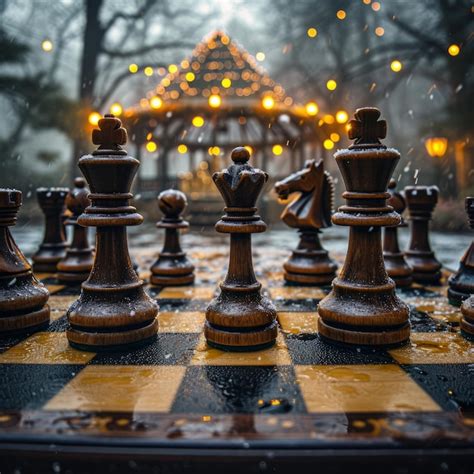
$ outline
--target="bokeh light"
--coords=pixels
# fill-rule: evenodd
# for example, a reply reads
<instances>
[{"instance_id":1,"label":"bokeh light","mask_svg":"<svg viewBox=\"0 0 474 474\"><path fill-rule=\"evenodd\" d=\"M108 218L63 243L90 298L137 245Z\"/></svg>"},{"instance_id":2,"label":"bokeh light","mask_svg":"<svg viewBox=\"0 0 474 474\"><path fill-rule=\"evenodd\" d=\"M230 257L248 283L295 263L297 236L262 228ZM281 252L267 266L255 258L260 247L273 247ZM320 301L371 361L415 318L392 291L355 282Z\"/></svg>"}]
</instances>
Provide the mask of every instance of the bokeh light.
<instances>
[{"instance_id":1,"label":"bokeh light","mask_svg":"<svg viewBox=\"0 0 474 474\"><path fill-rule=\"evenodd\" d=\"M217 108L221 106L222 100L220 96L216 94L211 94L213 95L210 95L208 100L209 106L213 108Z\"/></svg>"},{"instance_id":2,"label":"bokeh light","mask_svg":"<svg viewBox=\"0 0 474 474\"><path fill-rule=\"evenodd\" d=\"M403 67L402 63L398 60L393 60L390 65L391 69L395 72L399 72L401 71Z\"/></svg>"},{"instance_id":3,"label":"bokeh light","mask_svg":"<svg viewBox=\"0 0 474 474\"><path fill-rule=\"evenodd\" d=\"M307 31L307 36L311 38L315 38L317 36L318 32L316 28L312 27L309 27Z\"/></svg>"},{"instance_id":4,"label":"bokeh light","mask_svg":"<svg viewBox=\"0 0 474 474\"><path fill-rule=\"evenodd\" d=\"M194 127L199 128L203 126L205 122L203 117L201 116L196 116L192 118L192 123Z\"/></svg>"},{"instance_id":5,"label":"bokeh light","mask_svg":"<svg viewBox=\"0 0 474 474\"><path fill-rule=\"evenodd\" d=\"M336 89L337 87L337 82L335 80L331 79L327 81L326 86L328 90L332 91Z\"/></svg>"},{"instance_id":6,"label":"bokeh light","mask_svg":"<svg viewBox=\"0 0 474 474\"><path fill-rule=\"evenodd\" d=\"M277 156L281 155L283 152L283 147L281 145L277 144L272 147L272 153Z\"/></svg>"}]
</instances>

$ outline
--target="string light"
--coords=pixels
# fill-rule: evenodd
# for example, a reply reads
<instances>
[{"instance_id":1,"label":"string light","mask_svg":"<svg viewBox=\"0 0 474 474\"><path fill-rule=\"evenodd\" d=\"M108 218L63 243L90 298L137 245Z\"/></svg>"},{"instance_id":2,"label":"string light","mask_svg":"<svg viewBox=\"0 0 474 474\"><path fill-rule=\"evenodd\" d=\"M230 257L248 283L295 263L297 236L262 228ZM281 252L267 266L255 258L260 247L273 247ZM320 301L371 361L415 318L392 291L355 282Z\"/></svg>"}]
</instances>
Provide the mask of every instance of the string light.
<instances>
[{"instance_id":1,"label":"string light","mask_svg":"<svg viewBox=\"0 0 474 474\"><path fill-rule=\"evenodd\" d=\"M192 123L194 127L199 128L203 126L205 122L202 116L196 116L192 119Z\"/></svg>"},{"instance_id":2,"label":"string light","mask_svg":"<svg viewBox=\"0 0 474 474\"><path fill-rule=\"evenodd\" d=\"M263 52L257 52L256 55L256 59L261 62L262 61L264 61L266 56L265 55Z\"/></svg>"},{"instance_id":3,"label":"string light","mask_svg":"<svg viewBox=\"0 0 474 474\"><path fill-rule=\"evenodd\" d=\"M211 94L213 95L210 95L208 100L209 106L213 108L217 108L221 106L222 100L220 96L216 94Z\"/></svg>"},{"instance_id":4,"label":"string light","mask_svg":"<svg viewBox=\"0 0 474 474\"><path fill-rule=\"evenodd\" d=\"M334 124L335 121L334 116L333 116L329 114L325 114L323 118L324 123L331 125Z\"/></svg>"},{"instance_id":5,"label":"string light","mask_svg":"<svg viewBox=\"0 0 474 474\"><path fill-rule=\"evenodd\" d=\"M402 63L398 60L393 60L390 65L392 71L396 72L400 72L403 67Z\"/></svg>"},{"instance_id":6,"label":"string light","mask_svg":"<svg viewBox=\"0 0 474 474\"><path fill-rule=\"evenodd\" d=\"M332 91L336 89L337 87L337 82L335 80L331 79L327 81L326 86L328 90Z\"/></svg>"},{"instance_id":7,"label":"string light","mask_svg":"<svg viewBox=\"0 0 474 474\"><path fill-rule=\"evenodd\" d=\"M336 121L341 124L343 124L347 122L349 118L348 113L344 110L340 110L336 112Z\"/></svg>"},{"instance_id":8,"label":"string light","mask_svg":"<svg viewBox=\"0 0 474 474\"><path fill-rule=\"evenodd\" d=\"M195 74L192 72L187 72L185 77L188 82L191 82L195 80Z\"/></svg>"},{"instance_id":9,"label":"string light","mask_svg":"<svg viewBox=\"0 0 474 474\"><path fill-rule=\"evenodd\" d=\"M222 87L226 88L230 88L232 84L232 81L228 78L223 78L221 82Z\"/></svg>"},{"instance_id":10,"label":"string light","mask_svg":"<svg viewBox=\"0 0 474 474\"><path fill-rule=\"evenodd\" d=\"M449 55L454 57L458 55L460 53L460 49L459 45L455 44L451 44L448 48L448 51Z\"/></svg>"},{"instance_id":11,"label":"string light","mask_svg":"<svg viewBox=\"0 0 474 474\"><path fill-rule=\"evenodd\" d=\"M156 96L155 96L151 98L150 102L150 106L154 109L159 109L162 107L163 103L162 99L160 97Z\"/></svg>"},{"instance_id":12,"label":"string light","mask_svg":"<svg viewBox=\"0 0 474 474\"><path fill-rule=\"evenodd\" d=\"M334 142L330 139L325 139L323 143L323 145L326 150L330 150L334 148Z\"/></svg>"},{"instance_id":13,"label":"string light","mask_svg":"<svg viewBox=\"0 0 474 474\"><path fill-rule=\"evenodd\" d=\"M122 114L123 110L121 104L117 103L113 103L110 108L110 113L116 116L120 116Z\"/></svg>"},{"instance_id":14,"label":"string light","mask_svg":"<svg viewBox=\"0 0 474 474\"><path fill-rule=\"evenodd\" d=\"M185 144L179 144L177 148L178 153L183 154L185 154L187 152L188 148Z\"/></svg>"},{"instance_id":15,"label":"string light","mask_svg":"<svg viewBox=\"0 0 474 474\"><path fill-rule=\"evenodd\" d=\"M309 27L307 31L307 36L311 38L315 38L317 36L318 32L316 28L312 27Z\"/></svg>"},{"instance_id":16,"label":"string light","mask_svg":"<svg viewBox=\"0 0 474 474\"><path fill-rule=\"evenodd\" d=\"M318 105L314 102L308 102L305 107L306 111L306 113L310 116L316 116L319 111Z\"/></svg>"},{"instance_id":17,"label":"string light","mask_svg":"<svg viewBox=\"0 0 474 474\"><path fill-rule=\"evenodd\" d=\"M138 65L133 63L129 65L128 69L130 73L134 74L138 72Z\"/></svg>"},{"instance_id":18,"label":"string light","mask_svg":"<svg viewBox=\"0 0 474 474\"><path fill-rule=\"evenodd\" d=\"M53 49L53 44L51 40L47 39L44 39L41 44L41 48L46 52L51 52Z\"/></svg>"},{"instance_id":19,"label":"string light","mask_svg":"<svg viewBox=\"0 0 474 474\"><path fill-rule=\"evenodd\" d=\"M383 27L377 27L375 30L375 34L380 37L384 35L385 31Z\"/></svg>"},{"instance_id":20,"label":"string light","mask_svg":"<svg viewBox=\"0 0 474 474\"><path fill-rule=\"evenodd\" d=\"M379 11L381 7L381 4L378 2L373 2L371 6L371 7L373 10L374 11Z\"/></svg>"},{"instance_id":21,"label":"string light","mask_svg":"<svg viewBox=\"0 0 474 474\"><path fill-rule=\"evenodd\" d=\"M220 153L220 148L217 146L212 146L214 147L210 147L208 151L211 156L218 156Z\"/></svg>"},{"instance_id":22,"label":"string light","mask_svg":"<svg viewBox=\"0 0 474 474\"><path fill-rule=\"evenodd\" d=\"M149 66L146 66L144 70L144 74L149 77L153 75L153 68Z\"/></svg>"},{"instance_id":23,"label":"string light","mask_svg":"<svg viewBox=\"0 0 474 474\"><path fill-rule=\"evenodd\" d=\"M273 97L269 96L265 96L262 100L262 107L267 110L272 110L275 104Z\"/></svg>"},{"instance_id":24,"label":"string light","mask_svg":"<svg viewBox=\"0 0 474 474\"><path fill-rule=\"evenodd\" d=\"M94 126L98 124L99 120L102 118L101 114L95 111L89 114L88 119L89 123Z\"/></svg>"},{"instance_id":25,"label":"string light","mask_svg":"<svg viewBox=\"0 0 474 474\"><path fill-rule=\"evenodd\" d=\"M336 15L339 20L344 20L346 17L346 13L343 9L337 11Z\"/></svg>"},{"instance_id":26,"label":"string light","mask_svg":"<svg viewBox=\"0 0 474 474\"><path fill-rule=\"evenodd\" d=\"M149 141L148 143L147 141L146 147L147 151L151 153L156 151L157 149L157 144L155 142L151 141Z\"/></svg>"},{"instance_id":27,"label":"string light","mask_svg":"<svg viewBox=\"0 0 474 474\"><path fill-rule=\"evenodd\" d=\"M339 142L340 140L340 135L338 133L334 132L330 134L330 139L334 142Z\"/></svg>"},{"instance_id":28,"label":"string light","mask_svg":"<svg viewBox=\"0 0 474 474\"><path fill-rule=\"evenodd\" d=\"M178 69L177 65L173 64L171 64L168 66L168 70L170 73L174 73L178 71Z\"/></svg>"},{"instance_id":29,"label":"string light","mask_svg":"<svg viewBox=\"0 0 474 474\"><path fill-rule=\"evenodd\" d=\"M272 153L276 156L277 156L281 155L283 151L283 147L281 145L277 144L272 147Z\"/></svg>"}]
</instances>

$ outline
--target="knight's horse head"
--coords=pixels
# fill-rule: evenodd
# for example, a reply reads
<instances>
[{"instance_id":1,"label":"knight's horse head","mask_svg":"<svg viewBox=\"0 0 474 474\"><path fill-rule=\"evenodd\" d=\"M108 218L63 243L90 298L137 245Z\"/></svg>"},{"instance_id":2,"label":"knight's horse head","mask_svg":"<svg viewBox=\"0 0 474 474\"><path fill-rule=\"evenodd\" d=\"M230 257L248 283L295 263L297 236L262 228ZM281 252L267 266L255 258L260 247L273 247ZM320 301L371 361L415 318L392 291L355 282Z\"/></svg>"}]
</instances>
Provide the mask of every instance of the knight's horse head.
<instances>
[{"instance_id":1,"label":"knight's horse head","mask_svg":"<svg viewBox=\"0 0 474 474\"><path fill-rule=\"evenodd\" d=\"M282 213L281 218L288 226L303 229L318 229L330 226L333 201L334 189L332 179L328 173L324 171L323 160L308 160L303 169L291 175L275 184L275 190L279 197L287 199L291 193L299 192L300 196L290 203Z\"/></svg>"}]
</instances>

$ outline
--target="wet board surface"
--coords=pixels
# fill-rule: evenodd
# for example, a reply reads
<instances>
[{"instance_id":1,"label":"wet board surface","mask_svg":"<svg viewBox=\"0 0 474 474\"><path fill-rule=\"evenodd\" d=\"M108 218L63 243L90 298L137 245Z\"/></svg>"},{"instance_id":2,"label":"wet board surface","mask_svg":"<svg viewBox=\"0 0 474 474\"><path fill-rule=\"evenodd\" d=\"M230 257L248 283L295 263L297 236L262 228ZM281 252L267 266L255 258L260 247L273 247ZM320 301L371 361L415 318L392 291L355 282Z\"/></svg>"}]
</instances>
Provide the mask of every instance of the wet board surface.
<instances>
[{"instance_id":1,"label":"wet board surface","mask_svg":"<svg viewBox=\"0 0 474 474\"><path fill-rule=\"evenodd\" d=\"M61 286L52 275L37 275L50 290L51 324L46 330L28 336L8 338L0 343L0 443L27 443L35 445L91 445L92 450L100 446L182 448L187 447L227 448L233 450L263 447L276 450L290 448L315 450L360 448L413 449L474 449L474 344L463 338L459 331L460 310L448 304L445 285L438 287L415 286L398 294L411 306L412 341L407 346L386 351L352 350L326 343L317 335L317 303L330 289L285 286L280 269L280 256L275 249L276 259L268 259L269 248L255 251L255 266L259 279L277 307L280 327L276 347L254 353L230 353L208 348L202 334L206 306L216 292L227 265L226 249L189 253L197 268L196 284L190 287L146 288L160 304L158 338L150 345L125 353L88 353L69 348L67 341L65 311L78 295L81 288ZM141 268L149 268L152 254L138 255Z\"/></svg>"}]
</instances>

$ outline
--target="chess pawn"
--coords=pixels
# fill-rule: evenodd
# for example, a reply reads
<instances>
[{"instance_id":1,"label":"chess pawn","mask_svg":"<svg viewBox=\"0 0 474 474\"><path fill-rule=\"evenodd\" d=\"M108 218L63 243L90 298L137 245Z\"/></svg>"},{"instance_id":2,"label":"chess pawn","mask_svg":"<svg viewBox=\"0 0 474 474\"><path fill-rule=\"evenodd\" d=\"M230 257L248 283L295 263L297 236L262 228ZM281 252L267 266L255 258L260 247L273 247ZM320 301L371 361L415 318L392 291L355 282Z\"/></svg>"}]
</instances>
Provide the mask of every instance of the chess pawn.
<instances>
[{"instance_id":1,"label":"chess pawn","mask_svg":"<svg viewBox=\"0 0 474 474\"><path fill-rule=\"evenodd\" d=\"M450 303L456 306L460 306L464 300L474 293L474 240L461 259L458 271L449 278L448 298ZM469 218L469 225L471 229L474 229L474 197L467 197L465 200L465 208Z\"/></svg>"},{"instance_id":2,"label":"chess pawn","mask_svg":"<svg viewBox=\"0 0 474 474\"><path fill-rule=\"evenodd\" d=\"M472 295L464 300L461 306L462 317L460 323L461 332L466 338L474 341L474 296Z\"/></svg>"},{"instance_id":3,"label":"chess pawn","mask_svg":"<svg viewBox=\"0 0 474 474\"><path fill-rule=\"evenodd\" d=\"M384 264L381 237L381 227L399 225L401 218L386 201L391 195L386 191L389 181L400 156L396 150L388 149L378 140L386 136L386 122L378 120L380 116L379 110L374 108L363 108L356 111L354 120L349 121L349 138L356 142L347 149L340 150L334 155L346 187L343 197L347 201L347 205L341 206L333 216L333 223L350 227L348 250L343 267L338 277L333 280L331 292L319 304L318 309L319 317L318 324L319 334L325 339L341 343L366 346L387 347L402 344L408 340L410 332L408 320L409 308L396 295L394 281L388 277Z\"/></svg>"},{"instance_id":4,"label":"chess pawn","mask_svg":"<svg viewBox=\"0 0 474 474\"><path fill-rule=\"evenodd\" d=\"M181 216L187 205L187 200L185 194L176 190L169 189L160 193L158 197L158 201L159 207L164 216L156 225L159 228L165 229L165 240L163 248L159 255L158 260L152 265L150 281L152 285L165 286L187 285L194 283L194 267L187 258L186 253L182 251L179 238L179 230L189 228L189 223L184 220Z\"/></svg>"},{"instance_id":5,"label":"chess pawn","mask_svg":"<svg viewBox=\"0 0 474 474\"><path fill-rule=\"evenodd\" d=\"M284 279L291 284L319 286L329 285L336 276L337 265L329 258L328 253L322 246L319 237L320 229L331 226L331 216L334 198L334 185L331 177L324 169L323 161L312 160L307 162L303 169L276 183L275 190L280 198L287 198L291 194L297 192L301 194L289 204L282 213L281 218L289 227L298 229L300 236L299 244L290 257L284 264Z\"/></svg>"},{"instance_id":6,"label":"chess pawn","mask_svg":"<svg viewBox=\"0 0 474 474\"><path fill-rule=\"evenodd\" d=\"M406 225L403 221L403 216L402 221L398 226L384 228L383 254L385 266L389 277L393 279L397 287L402 288L411 286L413 280L412 278L413 270L406 261L404 255L400 250L398 240L398 228ZM406 207L406 203L403 195L395 190L396 186L396 181L392 179L389 184L388 188L390 196L387 202L398 214L402 215Z\"/></svg>"},{"instance_id":7,"label":"chess pawn","mask_svg":"<svg viewBox=\"0 0 474 474\"><path fill-rule=\"evenodd\" d=\"M73 237L70 247L67 249L65 258L60 261L57 266L57 279L62 282L68 284L74 284L81 283L87 279L92 268L94 259L93 250L88 241L88 228L81 226L76 222L78 218L90 204L89 193L84 178L79 177L74 180L75 188L66 196L66 206L69 215L64 224L73 226Z\"/></svg>"},{"instance_id":8,"label":"chess pawn","mask_svg":"<svg viewBox=\"0 0 474 474\"><path fill-rule=\"evenodd\" d=\"M251 244L251 234L266 231L266 225L256 213L255 204L264 184L268 179L268 175L261 170L255 169L248 164L250 154L243 146L233 150L231 156L233 163L229 168L213 174L213 179L226 204L224 216L216 224L216 231L230 234L230 254L228 271L224 281L220 286L221 292L209 305L206 312L205 336L210 346L229 351L245 351L258 350L273 345L277 336L276 310L270 300L261 294L261 285L256 279L253 268Z\"/></svg>"},{"instance_id":9,"label":"chess pawn","mask_svg":"<svg viewBox=\"0 0 474 474\"><path fill-rule=\"evenodd\" d=\"M93 143L100 146L90 155L82 156L78 164L90 187L91 192L89 196L91 203L77 220L78 225L96 227L96 251L93 267L87 280L83 283L80 297L68 310L67 315L70 325L67 331L68 340L73 347L89 351L126 349L153 341L156 337L158 323L156 318L158 310L157 303L144 292L143 284L132 267L128 249L126 226L142 224L143 218L129 202L133 195L129 192L140 161L129 156L122 147L126 142L127 137L125 129L121 127L121 121L112 115L107 115L98 122L99 130L94 130L92 136Z\"/></svg>"},{"instance_id":10,"label":"chess pawn","mask_svg":"<svg viewBox=\"0 0 474 474\"><path fill-rule=\"evenodd\" d=\"M9 189L0 189L0 338L14 334L31 332L49 326L50 310L47 304L49 293L45 286L34 277L31 266L16 244L10 232L9 227L15 225L23 196L20 191Z\"/></svg>"},{"instance_id":11,"label":"chess pawn","mask_svg":"<svg viewBox=\"0 0 474 474\"><path fill-rule=\"evenodd\" d=\"M69 191L69 188L37 188L37 195L38 202L45 216L45 227L43 240L37 252L32 256L33 264L33 270L36 272L43 272L52 273L56 272L58 262L64 258L66 254L67 243L64 229L63 218L66 197Z\"/></svg>"},{"instance_id":12,"label":"chess pawn","mask_svg":"<svg viewBox=\"0 0 474 474\"><path fill-rule=\"evenodd\" d=\"M408 249L405 253L406 259L413 270L413 280L418 283L435 285L440 284L441 274L441 264L436 258L430 246L429 239L429 223L433 211L438 200L439 189L435 186L410 186L404 188L404 194L408 207L410 226L410 241Z\"/></svg>"}]
</instances>

